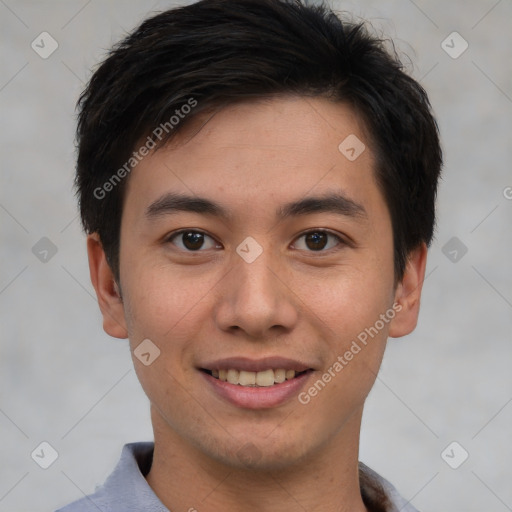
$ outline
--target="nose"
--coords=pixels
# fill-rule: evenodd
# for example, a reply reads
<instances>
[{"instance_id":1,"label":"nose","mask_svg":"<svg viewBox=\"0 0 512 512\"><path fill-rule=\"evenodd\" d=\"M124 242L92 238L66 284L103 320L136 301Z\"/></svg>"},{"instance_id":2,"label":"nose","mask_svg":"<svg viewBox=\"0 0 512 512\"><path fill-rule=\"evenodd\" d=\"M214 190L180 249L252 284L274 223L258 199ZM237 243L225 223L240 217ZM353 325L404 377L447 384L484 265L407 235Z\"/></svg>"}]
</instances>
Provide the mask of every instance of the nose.
<instances>
[{"instance_id":1,"label":"nose","mask_svg":"<svg viewBox=\"0 0 512 512\"><path fill-rule=\"evenodd\" d=\"M262 341L283 333L292 331L299 319L298 300L287 282L285 270L280 267L279 262L276 258L272 259L271 251L264 251L256 260L249 263L234 253L233 264L231 269L221 282L218 288L219 296L215 309L215 321L220 329L227 332L238 333L248 339Z\"/></svg>"}]
</instances>

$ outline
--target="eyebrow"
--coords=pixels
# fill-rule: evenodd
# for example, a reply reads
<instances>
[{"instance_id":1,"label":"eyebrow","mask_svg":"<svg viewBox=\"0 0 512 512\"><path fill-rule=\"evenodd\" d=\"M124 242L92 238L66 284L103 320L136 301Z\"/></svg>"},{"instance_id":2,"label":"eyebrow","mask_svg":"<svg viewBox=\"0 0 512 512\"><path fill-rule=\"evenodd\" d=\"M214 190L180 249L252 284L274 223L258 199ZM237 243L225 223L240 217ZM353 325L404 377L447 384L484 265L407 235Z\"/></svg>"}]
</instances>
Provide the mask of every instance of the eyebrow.
<instances>
[{"instance_id":1,"label":"eyebrow","mask_svg":"<svg viewBox=\"0 0 512 512\"><path fill-rule=\"evenodd\" d=\"M364 207L341 193L331 192L319 196L307 197L283 205L277 209L276 216L280 221L287 218L307 215L317 213L331 213L354 218L368 218L367 212ZM146 209L145 215L148 220L152 220L167 215L175 214L179 212L189 212L216 217L229 221L233 217L225 207L220 204L205 198L178 193L171 193L165 194L149 205Z\"/></svg>"},{"instance_id":2,"label":"eyebrow","mask_svg":"<svg viewBox=\"0 0 512 512\"><path fill-rule=\"evenodd\" d=\"M332 213L344 216L356 218L367 218L368 214L362 205L347 197L341 193L331 192L320 196L310 197L306 197L297 201L288 203L279 208L277 212L277 217L281 220L292 217L317 213Z\"/></svg>"}]
</instances>

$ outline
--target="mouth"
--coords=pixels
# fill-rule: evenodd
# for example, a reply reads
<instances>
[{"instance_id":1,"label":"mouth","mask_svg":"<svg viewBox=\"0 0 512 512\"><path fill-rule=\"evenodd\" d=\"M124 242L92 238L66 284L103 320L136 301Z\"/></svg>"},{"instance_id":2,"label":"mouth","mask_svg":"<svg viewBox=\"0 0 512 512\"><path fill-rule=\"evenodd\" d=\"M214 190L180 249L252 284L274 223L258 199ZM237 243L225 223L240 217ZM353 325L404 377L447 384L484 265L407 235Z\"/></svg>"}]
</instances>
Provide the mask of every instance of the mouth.
<instances>
[{"instance_id":1,"label":"mouth","mask_svg":"<svg viewBox=\"0 0 512 512\"><path fill-rule=\"evenodd\" d=\"M315 369L306 364L280 357L271 357L255 360L242 357L232 357L232 358L203 363L197 368L203 376L207 389L220 399L242 409L267 409L281 406L295 398L308 381L315 371Z\"/></svg>"},{"instance_id":2,"label":"mouth","mask_svg":"<svg viewBox=\"0 0 512 512\"><path fill-rule=\"evenodd\" d=\"M223 382L227 382L231 384L246 387L271 387L294 379L313 370L311 369L297 371L290 369L279 368L275 369L270 368L265 370L256 372L254 371L241 370L233 368L225 369L207 369L201 368L201 370L214 378Z\"/></svg>"}]
</instances>

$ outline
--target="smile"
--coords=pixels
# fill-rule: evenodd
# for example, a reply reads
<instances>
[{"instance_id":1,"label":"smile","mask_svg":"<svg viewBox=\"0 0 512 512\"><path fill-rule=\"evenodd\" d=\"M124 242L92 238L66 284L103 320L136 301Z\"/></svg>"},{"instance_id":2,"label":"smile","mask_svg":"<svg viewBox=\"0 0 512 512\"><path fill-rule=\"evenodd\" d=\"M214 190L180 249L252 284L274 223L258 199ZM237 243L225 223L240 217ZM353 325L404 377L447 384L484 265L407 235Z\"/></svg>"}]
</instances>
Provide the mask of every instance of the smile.
<instances>
[{"instance_id":1,"label":"smile","mask_svg":"<svg viewBox=\"0 0 512 512\"><path fill-rule=\"evenodd\" d=\"M278 369L269 369L258 372L234 369L209 370L202 370L208 373L213 377L221 381L236 385L247 387L268 387L283 383L286 381L291 380L307 371L297 372L291 369L287 370L282 368Z\"/></svg>"},{"instance_id":2,"label":"smile","mask_svg":"<svg viewBox=\"0 0 512 512\"><path fill-rule=\"evenodd\" d=\"M204 362L197 367L206 385L206 390L221 401L242 409L267 409L281 406L295 399L315 372L318 366L316 362L314 367L307 363L280 357L267 357L257 360L244 357L232 357L225 359L220 359Z\"/></svg>"}]
</instances>

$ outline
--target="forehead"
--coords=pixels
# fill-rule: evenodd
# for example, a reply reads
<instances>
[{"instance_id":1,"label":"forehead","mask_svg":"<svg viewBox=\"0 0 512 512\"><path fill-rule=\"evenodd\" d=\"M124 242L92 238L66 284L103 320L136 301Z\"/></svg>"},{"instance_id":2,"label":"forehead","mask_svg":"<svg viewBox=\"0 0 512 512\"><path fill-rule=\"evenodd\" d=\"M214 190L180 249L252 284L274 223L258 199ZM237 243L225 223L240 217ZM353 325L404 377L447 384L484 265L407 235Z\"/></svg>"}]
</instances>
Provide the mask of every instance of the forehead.
<instances>
[{"instance_id":1,"label":"forehead","mask_svg":"<svg viewBox=\"0 0 512 512\"><path fill-rule=\"evenodd\" d=\"M267 161L272 161L273 157L281 155L288 161L318 159L318 152L327 150L326 156L338 157L340 153L339 145L348 135L357 136L360 141L367 139L365 127L359 115L347 104L332 101L319 97L287 96L274 96L249 102L239 102L215 111L199 114L185 130L172 139L166 148L177 155L182 149L190 156L210 153L218 156L222 153L229 157L236 151L258 150Z\"/></svg>"},{"instance_id":2,"label":"forehead","mask_svg":"<svg viewBox=\"0 0 512 512\"><path fill-rule=\"evenodd\" d=\"M276 211L275 203L283 203L313 194L317 196L335 190L358 202L371 202L380 200L374 177L374 160L363 123L349 106L320 98L286 97L232 105L217 111L213 115L196 117L186 131L177 134L167 146L145 157L132 171L126 192L125 205L141 214L165 192L170 191L217 199L248 216L255 211Z\"/></svg>"}]
</instances>

